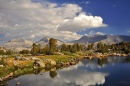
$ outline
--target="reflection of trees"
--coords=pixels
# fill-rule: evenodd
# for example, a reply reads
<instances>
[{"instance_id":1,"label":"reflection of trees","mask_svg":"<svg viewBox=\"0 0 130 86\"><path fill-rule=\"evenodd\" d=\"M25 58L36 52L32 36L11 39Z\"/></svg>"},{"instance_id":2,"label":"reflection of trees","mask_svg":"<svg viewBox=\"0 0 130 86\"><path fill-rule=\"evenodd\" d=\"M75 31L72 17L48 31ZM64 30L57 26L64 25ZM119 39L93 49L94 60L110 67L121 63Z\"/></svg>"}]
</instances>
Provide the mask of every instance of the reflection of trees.
<instances>
[{"instance_id":1,"label":"reflection of trees","mask_svg":"<svg viewBox=\"0 0 130 86\"><path fill-rule=\"evenodd\" d=\"M36 69L35 71L34 69L34 74L39 74L41 70L42 69Z\"/></svg>"},{"instance_id":2,"label":"reflection of trees","mask_svg":"<svg viewBox=\"0 0 130 86\"><path fill-rule=\"evenodd\" d=\"M101 58L103 59L98 59L98 65L102 67L104 63L105 65L107 62L107 58Z\"/></svg>"},{"instance_id":3,"label":"reflection of trees","mask_svg":"<svg viewBox=\"0 0 130 86\"><path fill-rule=\"evenodd\" d=\"M130 62L130 57L126 57L125 60L126 62Z\"/></svg>"},{"instance_id":4,"label":"reflection of trees","mask_svg":"<svg viewBox=\"0 0 130 86\"><path fill-rule=\"evenodd\" d=\"M55 71L50 71L50 76L51 78L55 78L57 76L57 72Z\"/></svg>"}]
</instances>

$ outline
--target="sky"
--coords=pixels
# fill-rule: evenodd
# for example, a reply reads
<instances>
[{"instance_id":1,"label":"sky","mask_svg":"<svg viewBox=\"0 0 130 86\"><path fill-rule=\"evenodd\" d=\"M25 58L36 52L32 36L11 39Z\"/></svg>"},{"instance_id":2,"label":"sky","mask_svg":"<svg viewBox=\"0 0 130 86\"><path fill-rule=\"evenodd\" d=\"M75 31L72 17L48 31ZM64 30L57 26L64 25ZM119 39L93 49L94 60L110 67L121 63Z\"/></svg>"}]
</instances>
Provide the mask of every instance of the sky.
<instances>
[{"instance_id":1,"label":"sky","mask_svg":"<svg viewBox=\"0 0 130 86\"><path fill-rule=\"evenodd\" d=\"M130 5L130 0L0 0L0 44L4 43L10 40L11 39L17 38L21 38L34 41L38 41L44 37L51 37L62 40L63 41L69 41L73 40L78 39L84 35L90 36L97 35L112 35L110 34L117 35L130 35L130 9L129 11Z\"/></svg>"}]
</instances>

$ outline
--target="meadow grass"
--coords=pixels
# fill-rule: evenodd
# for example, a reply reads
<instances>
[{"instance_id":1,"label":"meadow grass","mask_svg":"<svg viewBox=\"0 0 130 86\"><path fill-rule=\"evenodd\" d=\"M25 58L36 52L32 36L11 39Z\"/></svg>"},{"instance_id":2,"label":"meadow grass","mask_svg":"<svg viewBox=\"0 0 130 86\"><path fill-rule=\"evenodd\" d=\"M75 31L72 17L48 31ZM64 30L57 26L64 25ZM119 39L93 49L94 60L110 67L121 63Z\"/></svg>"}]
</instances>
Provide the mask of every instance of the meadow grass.
<instances>
[{"instance_id":1,"label":"meadow grass","mask_svg":"<svg viewBox=\"0 0 130 86\"><path fill-rule=\"evenodd\" d=\"M39 56L37 57L44 60L45 59L51 59L55 61L67 61L72 59L73 58L77 58L77 56L71 55L48 55L44 56Z\"/></svg>"},{"instance_id":2,"label":"meadow grass","mask_svg":"<svg viewBox=\"0 0 130 86\"><path fill-rule=\"evenodd\" d=\"M9 63L5 66L4 67L0 67L0 77L3 77L7 75L12 72L16 71L20 74L24 74L25 73L33 71L32 70L33 65L33 61L29 61L28 60L24 61L20 61L18 62L22 64L18 66L20 67L19 68L13 65L13 63ZM69 55L52 55L38 56L34 56L41 59L42 60L50 59L56 61L56 62L60 61L64 61L62 62L67 61L68 61L72 59L73 58L77 58L79 57L73 54ZM13 62L14 58L15 57L9 57L11 58L7 58L7 60L12 60ZM27 58L29 58L28 56Z\"/></svg>"}]
</instances>

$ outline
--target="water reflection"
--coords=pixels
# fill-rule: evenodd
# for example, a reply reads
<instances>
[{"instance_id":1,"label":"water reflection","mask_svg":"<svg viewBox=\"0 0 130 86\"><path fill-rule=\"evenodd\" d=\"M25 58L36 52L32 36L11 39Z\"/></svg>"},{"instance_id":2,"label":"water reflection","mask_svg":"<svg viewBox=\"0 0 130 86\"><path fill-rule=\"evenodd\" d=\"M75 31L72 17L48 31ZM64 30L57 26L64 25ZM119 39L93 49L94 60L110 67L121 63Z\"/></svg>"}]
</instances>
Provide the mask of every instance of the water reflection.
<instances>
[{"instance_id":1,"label":"water reflection","mask_svg":"<svg viewBox=\"0 0 130 86\"><path fill-rule=\"evenodd\" d=\"M81 70L77 68L81 67L85 67L85 66L82 62L78 62L80 63L74 66L68 67L70 68L65 68L61 70L58 71L54 70L53 70L49 72L44 73L41 75L42 74L33 75L35 74L31 75L25 75L12 80L9 82L8 86L13 86L18 82L20 81L22 83L18 86L42 86L40 85L49 86L78 86L76 85L85 86L92 85L101 84L105 83L105 76L109 75L107 73L97 72L85 70Z\"/></svg>"},{"instance_id":2,"label":"water reflection","mask_svg":"<svg viewBox=\"0 0 130 86\"><path fill-rule=\"evenodd\" d=\"M66 69L59 71L59 77L63 78L65 83L74 84L80 86L78 85L83 86L93 85L106 83L105 82L105 76L109 75L106 73L97 72L84 70L76 69L75 68L77 67L70 67L69 71L64 70Z\"/></svg>"},{"instance_id":3,"label":"water reflection","mask_svg":"<svg viewBox=\"0 0 130 86\"><path fill-rule=\"evenodd\" d=\"M57 71L50 71L49 74L50 72L50 77L53 78L55 78L57 75Z\"/></svg>"},{"instance_id":4,"label":"water reflection","mask_svg":"<svg viewBox=\"0 0 130 86\"><path fill-rule=\"evenodd\" d=\"M111 57L99 59L98 58L94 58L90 60L87 59L82 62L85 64L90 64L91 63L99 66L102 67L109 64L114 64L125 63L129 63L130 61L130 56L126 57Z\"/></svg>"},{"instance_id":5,"label":"water reflection","mask_svg":"<svg viewBox=\"0 0 130 86\"><path fill-rule=\"evenodd\" d=\"M128 56L128 58L120 57L108 57L110 58L100 59L96 59L89 60L87 59L82 62L80 62L76 65L66 68L60 70L56 70L56 68L51 69L49 72L41 73L40 71L37 71L41 74L36 73L38 74L34 75L36 74L28 75L24 75L14 79L8 82L8 86L15 86L17 82L21 82L22 83L18 86L82 86L99 85L105 85L107 83L112 82L113 79L113 84L115 79L115 82L122 80L127 77L128 80L128 76L130 76L130 74L128 75L129 74L125 72L125 74L124 74L123 70L119 68L125 68L124 71L126 71L130 72L130 67L126 66L129 64L122 65L121 63L125 63L129 62ZM116 80L117 77L124 77L124 78ZM116 66L114 68L112 64L116 64ZM42 70L42 72L43 72L46 70ZM119 70L120 72L116 71ZM124 75L126 74L127 74L126 76ZM112 79L111 78L112 76Z\"/></svg>"}]
</instances>

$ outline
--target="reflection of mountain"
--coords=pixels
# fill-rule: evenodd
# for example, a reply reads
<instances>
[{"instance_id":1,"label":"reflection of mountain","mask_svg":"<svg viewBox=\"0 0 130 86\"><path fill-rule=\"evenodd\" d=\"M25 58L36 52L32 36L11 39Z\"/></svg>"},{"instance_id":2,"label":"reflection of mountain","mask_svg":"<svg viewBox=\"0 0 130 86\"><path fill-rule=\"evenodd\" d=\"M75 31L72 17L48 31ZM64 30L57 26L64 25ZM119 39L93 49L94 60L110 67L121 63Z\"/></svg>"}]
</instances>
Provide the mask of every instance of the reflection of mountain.
<instances>
[{"instance_id":1,"label":"reflection of mountain","mask_svg":"<svg viewBox=\"0 0 130 86\"><path fill-rule=\"evenodd\" d=\"M62 69L64 70L59 70L57 76L54 78L52 78L48 75L51 75L47 72L42 75L38 74L40 75L27 75L19 77L16 79L12 80L9 82L9 86L15 86L15 83L19 81L21 81L22 84L18 85L21 86L85 86L92 85L101 84L105 83L105 76L107 76L107 74L106 73L96 72L88 71L84 70L83 72L83 70L79 70L78 67L84 66L86 66L81 63L77 64L79 65L72 66L68 68Z\"/></svg>"}]
</instances>

